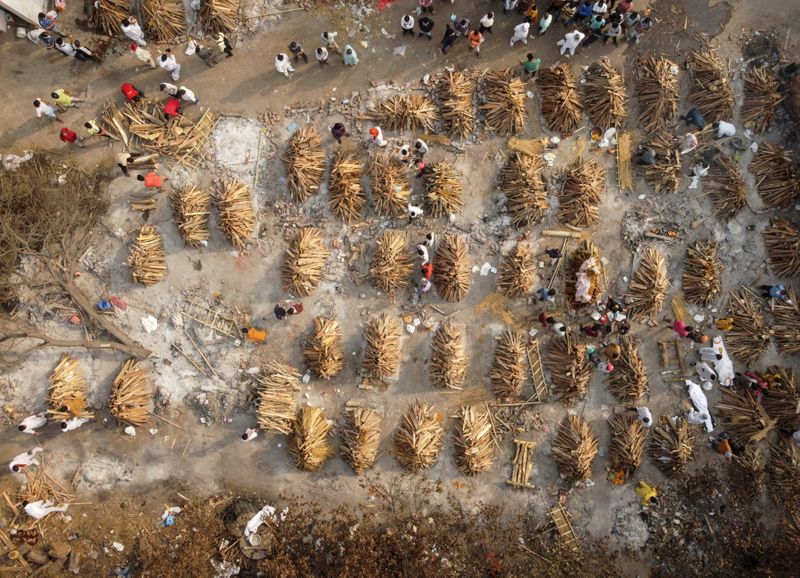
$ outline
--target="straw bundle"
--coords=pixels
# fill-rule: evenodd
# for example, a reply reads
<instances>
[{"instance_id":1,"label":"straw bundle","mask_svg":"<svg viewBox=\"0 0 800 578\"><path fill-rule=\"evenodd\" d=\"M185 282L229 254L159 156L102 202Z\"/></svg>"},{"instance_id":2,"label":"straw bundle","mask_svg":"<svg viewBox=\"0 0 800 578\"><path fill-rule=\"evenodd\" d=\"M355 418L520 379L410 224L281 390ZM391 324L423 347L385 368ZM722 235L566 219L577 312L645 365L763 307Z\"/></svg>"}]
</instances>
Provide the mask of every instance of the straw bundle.
<instances>
[{"instance_id":1,"label":"straw bundle","mask_svg":"<svg viewBox=\"0 0 800 578\"><path fill-rule=\"evenodd\" d=\"M162 237L154 226L145 224L141 227L136 240L131 247L127 262L130 268L133 281L148 286L154 285L165 277L167 269Z\"/></svg>"},{"instance_id":2,"label":"straw bundle","mask_svg":"<svg viewBox=\"0 0 800 578\"><path fill-rule=\"evenodd\" d=\"M525 297L533 293L537 267L535 254L527 242L518 242L515 246L503 259L501 263L498 285L500 292L509 297Z\"/></svg>"},{"instance_id":3,"label":"straw bundle","mask_svg":"<svg viewBox=\"0 0 800 578\"><path fill-rule=\"evenodd\" d=\"M558 339L553 342L549 348L545 363L545 367L551 374L552 391L557 398L564 403L570 404L580 399L585 398L592 375L593 367L589 359L586 343L571 343L565 339Z\"/></svg>"},{"instance_id":4,"label":"straw bundle","mask_svg":"<svg viewBox=\"0 0 800 578\"><path fill-rule=\"evenodd\" d=\"M590 478L592 461L598 452L598 441L587 421L577 415L568 415L561 423L551 451L551 456L558 466L560 476L570 482L577 482Z\"/></svg>"},{"instance_id":5,"label":"straw bundle","mask_svg":"<svg viewBox=\"0 0 800 578\"><path fill-rule=\"evenodd\" d=\"M721 280L722 266L718 257L716 241L698 241L687 248L682 278L682 288L687 301L692 304L708 306L719 297L722 288Z\"/></svg>"},{"instance_id":6,"label":"straw bundle","mask_svg":"<svg viewBox=\"0 0 800 578\"><path fill-rule=\"evenodd\" d=\"M769 416L776 421L776 427L794 430L800 429L800 391L793 372L790 368L776 367L769 367L768 373L779 376L780 380L776 385L771 387L768 394L762 399L762 403Z\"/></svg>"},{"instance_id":7,"label":"straw bundle","mask_svg":"<svg viewBox=\"0 0 800 578\"><path fill-rule=\"evenodd\" d=\"M309 471L316 471L321 469L327 459L334 454L334 450L330 443L330 437L333 426L333 421L326 419L322 408L311 406L304 406L300 410L297 418L294 423L293 432L289 449L295 458L295 464L298 469Z\"/></svg>"},{"instance_id":8,"label":"straw bundle","mask_svg":"<svg viewBox=\"0 0 800 578\"><path fill-rule=\"evenodd\" d=\"M435 86L435 94L439 102L441 115L448 133L458 135L465 139L474 129L474 107L473 96L476 88L474 80L463 72L449 71L442 74Z\"/></svg>"},{"instance_id":9,"label":"straw bundle","mask_svg":"<svg viewBox=\"0 0 800 578\"><path fill-rule=\"evenodd\" d=\"M631 337L623 336L620 341L621 354L619 359L614 362L615 370L609 374L609 389L616 398L623 402L634 403L648 392L648 377L646 367L640 356L636 345Z\"/></svg>"},{"instance_id":10,"label":"straw bundle","mask_svg":"<svg viewBox=\"0 0 800 578\"><path fill-rule=\"evenodd\" d=\"M487 130L497 132L501 134L515 134L523 130L528 118L526 100L527 94L526 83L522 80L510 69L490 70L484 75L483 96L483 104L479 105L480 110L485 111L485 125Z\"/></svg>"},{"instance_id":11,"label":"straw bundle","mask_svg":"<svg viewBox=\"0 0 800 578\"><path fill-rule=\"evenodd\" d=\"M435 387L442 389L449 389L460 390L465 382L468 365L466 356L463 332L452 320L447 319L440 326L433 336L432 345L432 352L430 360L430 373L431 381Z\"/></svg>"},{"instance_id":12,"label":"straw bundle","mask_svg":"<svg viewBox=\"0 0 800 578\"><path fill-rule=\"evenodd\" d=\"M366 197L361 185L362 171L362 164L354 151L339 148L333 158L329 181L329 199L331 212L346 223L350 223L359 218L366 203Z\"/></svg>"},{"instance_id":13,"label":"straw bundle","mask_svg":"<svg viewBox=\"0 0 800 578\"><path fill-rule=\"evenodd\" d=\"M201 7L200 16L203 27L206 33L229 32L236 30L237 26L237 22L240 16L239 10L239 0L203 0Z\"/></svg>"},{"instance_id":14,"label":"straw bundle","mask_svg":"<svg viewBox=\"0 0 800 578\"><path fill-rule=\"evenodd\" d=\"M639 59L637 92L639 103L639 124L646 134L653 134L659 131L672 129L677 113L678 91L678 84L677 79L670 69L678 70L678 66L667 59L650 55L646 60Z\"/></svg>"},{"instance_id":15,"label":"straw bundle","mask_svg":"<svg viewBox=\"0 0 800 578\"><path fill-rule=\"evenodd\" d=\"M365 347L362 362L362 371L369 376L382 380L392 376L397 372L400 360L400 327L396 318L387 313L383 313L370 319L364 333Z\"/></svg>"},{"instance_id":16,"label":"straw bundle","mask_svg":"<svg viewBox=\"0 0 800 578\"><path fill-rule=\"evenodd\" d=\"M698 51L692 51L688 56L687 60L692 80L689 93L689 100L693 102L708 121L732 120L735 106L735 97L727 75L724 71L722 60L714 50L706 47Z\"/></svg>"},{"instance_id":17,"label":"straw bundle","mask_svg":"<svg viewBox=\"0 0 800 578\"><path fill-rule=\"evenodd\" d=\"M625 84L622 76L618 70L612 66L606 57L588 66L588 75L584 84L584 100L586 111L592 123L603 132L611 127L621 127L626 117L625 103L626 99Z\"/></svg>"},{"instance_id":18,"label":"straw bundle","mask_svg":"<svg viewBox=\"0 0 800 578\"><path fill-rule=\"evenodd\" d=\"M544 164L540 156L533 156L518 151L514 151L499 175L499 188L506 196L506 209L510 215L512 224L517 227L528 227L541 221L549 205L547 198L547 192L541 174Z\"/></svg>"},{"instance_id":19,"label":"straw bundle","mask_svg":"<svg viewBox=\"0 0 800 578\"><path fill-rule=\"evenodd\" d=\"M405 235L397 231L385 231L376 243L376 248L371 260L368 273L370 284L378 290L392 296L397 289L408 287L410 283L409 279L412 273L413 265L406 247Z\"/></svg>"},{"instance_id":20,"label":"straw bundle","mask_svg":"<svg viewBox=\"0 0 800 578\"><path fill-rule=\"evenodd\" d=\"M560 222L582 227L597 223L599 219L599 207L605 187L606 170L592 159L586 162L579 161L567 171L559 195L559 207L558 218Z\"/></svg>"},{"instance_id":21,"label":"straw bundle","mask_svg":"<svg viewBox=\"0 0 800 578\"><path fill-rule=\"evenodd\" d=\"M405 130L433 132L437 121L437 110L435 104L427 97L417 94L402 94L390 97L381 101L376 107L372 115L380 125L389 130Z\"/></svg>"},{"instance_id":22,"label":"straw bundle","mask_svg":"<svg viewBox=\"0 0 800 578\"><path fill-rule=\"evenodd\" d=\"M47 412L54 421L60 421L69 419L73 417L86 418L93 418L94 416L87 408L88 385L81 372L77 360L64 354L59 362L49 377L50 386L48 391L49 399L49 407Z\"/></svg>"},{"instance_id":23,"label":"straw bundle","mask_svg":"<svg viewBox=\"0 0 800 578\"><path fill-rule=\"evenodd\" d=\"M457 430L455 438L456 458L456 463L459 470L466 475L473 476L489 470L494 462L493 428L488 408L481 409L469 406L463 406L459 409Z\"/></svg>"},{"instance_id":24,"label":"straw bundle","mask_svg":"<svg viewBox=\"0 0 800 578\"><path fill-rule=\"evenodd\" d=\"M681 163L677 138L669 132L662 130L651 135L644 145L652 150L656 155L655 163L644 167L644 179L659 193L670 194L678 191L680 186L682 177L681 170Z\"/></svg>"},{"instance_id":25,"label":"straw bundle","mask_svg":"<svg viewBox=\"0 0 800 578\"><path fill-rule=\"evenodd\" d=\"M311 196L318 195L325 168L325 161L320 134L313 128L307 125L295 132L291 138L286 152L282 158L288 175L289 187L292 197L296 202L303 203Z\"/></svg>"},{"instance_id":26,"label":"straw bundle","mask_svg":"<svg viewBox=\"0 0 800 578\"><path fill-rule=\"evenodd\" d=\"M174 191L172 195L174 217L180 234L186 245L195 247L204 246L209 238L208 221L209 223L211 195L206 191L194 186L187 186L178 191Z\"/></svg>"},{"instance_id":27,"label":"straw bundle","mask_svg":"<svg viewBox=\"0 0 800 578\"><path fill-rule=\"evenodd\" d=\"M776 504L783 505L796 499L797 489L800 485L800 449L791 436L783 434L779 436L777 442L770 445L769 479L769 487L772 498Z\"/></svg>"},{"instance_id":28,"label":"straw bundle","mask_svg":"<svg viewBox=\"0 0 800 578\"><path fill-rule=\"evenodd\" d=\"M715 406L722 418L725 426L725 430L729 433L736 444L743 445L750 442L756 442L765 439L775 424L775 420L770 417L763 406L759 402L752 391L745 390L740 393L724 387L721 391L721 401Z\"/></svg>"},{"instance_id":29,"label":"straw bundle","mask_svg":"<svg viewBox=\"0 0 800 578\"><path fill-rule=\"evenodd\" d=\"M777 275L781 277L792 277L800 273L800 231L789 222L779 217L773 217L770 226L765 229L762 234L771 269Z\"/></svg>"},{"instance_id":30,"label":"straw bundle","mask_svg":"<svg viewBox=\"0 0 800 578\"><path fill-rule=\"evenodd\" d=\"M109 404L109 412L120 421L136 426L141 426L148 422L152 410L153 396L152 380L149 373L140 362L130 358L123 365L113 382Z\"/></svg>"},{"instance_id":31,"label":"straw bundle","mask_svg":"<svg viewBox=\"0 0 800 578\"><path fill-rule=\"evenodd\" d=\"M748 292L731 292L731 313L734 319L733 328L728 335L727 348L732 357L749 366L756 364L769 347L769 341L770 331L766 324L759 302Z\"/></svg>"},{"instance_id":32,"label":"straw bundle","mask_svg":"<svg viewBox=\"0 0 800 578\"><path fill-rule=\"evenodd\" d=\"M466 241L463 236L452 234L445 234L438 243L435 256L436 267L434 271L434 281L438 295L446 301L453 302L461 301L466 295L471 283L471 270L469 256L469 249Z\"/></svg>"},{"instance_id":33,"label":"straw bundle","mask_svg":"<svg viewBox=\"0 0 800 578\"><path fill-rule=\"evenodd\" d=\"M766 68L755 67L749 69L744 76L744 101L741 111L741 120L744 126L759 134L766 132L772 124L778 105L786 98L780 91L780 85L776 76Z\"/></svg>"},{"instance_id":34,"label":"straw bundle","mask_svg":"<svg viewBox=\"0 0 800 578\"><path fill-rule=\"evenodd\" d=\"M398 462L412 472L418 472L432 466L435 461L442 446L444 430L442 424L443 416L435 412L434 406L416 402L406 409L401 418L401 423L395 435L395 448L394 455Z\"/></svg>"},{"instance_id":35,"label":"straw bundle","mask_svg":"<svg viewBox=\"0 0 800 578\"><path fill-rule=\"evenodd\" d=\"M255 227L255 214L253 209L249 187L245 184L237 181L232 181L224 184L217 200L217 208L219 215L219 224L222 231L236 248L244 248L248 240L253 234Z\"/></svg>"},{"instance_id":36,"label":"straw bundle","mask_svg":"<svg viewBox=\"0 0 800 578\"><path fill-rule=\"evenodd\" d=\"M773 306L774 323L772 329L778 345L778 350L781 354L792 355L800 354L800 305L797 300L797 296L793 287L787 287L787 298L784 300L776 300Z\"/></svg>"},{"instance_id":37,"label":"straw bundle","mask_svg":"<svg viewBox=\"0 0 800 578\"><path fill-rule=\"evenodd\" d=\"M462 196L463 185L461 181L462 175L451 162L438 162L431 165L432 170L431 174L425 176L425 197L424 201L425 209L434 217L448 216L452 214L457 214L462 211L464 203Z\"/></svg>"},{"instance_id":38,"label":"straw bundle","mask_svg":"<svg viewBox=\"0 0 800 578\"><path fill-rule=\"evenodd\" d=\"M538 84L541 92L541 110L550 130L566 136L570 134L578 128L582 119L583 107L576 86L576 81L569 65L564 62L545 69L539 72Z\"/></svg>"},{"instance_id":39,"label":"straw bundle","mask_svg":"<svg viewBox=\"0 0 800 578\"><path fill-rule=\"evenodd\" d=\"M371 179L371 195L375 211L381 216L400 217L407 214L410 189L406 168L387 154L379 153L372 157L369 167L369 171Z\"/></svg>"},{"instance_id":40,"label":"straw bundle","mask_svg":"<svg viewBox=\"0 0 800 578\"><path fill-rule=\"evenodd\" d=\"M791 154L788 150L778 145L762 142L748 167L756 180L756 186L761 197L766 204L772 207L787 208L795 202L800 194L800 183Z\"/></svg>"},{"instance_id":41,"label":"straw bundle","mask_svg":"<svg viewBox=\"0 0 800 578\"><path fill-rule=\"evenodd\" d=\"M711 163L708 174L709 180L704 184L704 188L709 194L714 204L714 208L719 218L724 221L728 221L737 215L740 210L747 206L747 187L741 174L735 162L723 154L718 154Z\"/></svg>"},{"instance_id":42,"label":"straw bundle","mask_svg":"<svg viewBox=\"0 0 800 578\"><path fill-rule=\"evenodd\" d=\"M496 347L494 360L490 376L494 393L499 401L515 400L519 398L527 376L527 353L524 334L507 328L502 335L500 341Z\"/></svg>"},{"instance_id":43,"label":"straw bundle","mask_svg":"<svg viewBox=\"0 0 800 578\"><path fill-rule=\"evenodd\" d=\"M328 380L338 375L344 366L344 356L342 340L342 333L337 320L317 316L314 320L314 330L307 342L304 352L304 356L307 367L316 378Z\"/></svg>"},{"instance_id":44,"label":"straw bundle","mask_svg":"<svg viewBox=\"0 0 800 578\"><path fill-rule=\"evenodd\" d=\"M646 249L639 267L629 285L629 289L624 301L628 304L628 314L631 319L640 319L644 317L653 317L659 314L670 285L669 282L664 254L655 248L650 247Z\"/></svg>"},{"instance_id":45,"label":"straw bundle","mask_svg":"<svg viewBox=\"0 0 800 578\"><path fill-rule=\"evenodd\" d=\"M143 25L144 31L147 37L159 42L171 42L186 33L186 27L183 3L179 0L143 0L141 6L144 20Z\"/></svg>"},{"instance_id":46,"label":"straw bundle","mask_svg":"<svg viewBox=\"0 0 800 578\"><path fill-rule=\"evenodd\" d=\"M676 416L674 423L668 416L663 416L660 423L654 428L649 445L649 456L668 478L685 473L689 460L693 458L696 435L696 429L689 426L688 422L682 418Z\"/></svg>"},{"instance_id":47,"label":"straw bundle","mask_svg":"<svg viewBox=\"0 0 800 578\"><path fill-rule=\"evenodd\" d=\"M608 421L611 434L611 438L609 442L609 469L613 472L623 471L627 476L640 466L643 458L647 436L647 429L635 413L629 411L614 415Z\"/></svg>"},{"instance_id":48,"label":"straw bundle","mask_svg":"<svg viewBox=\"0 0 800 578\"><path fill-rule=\"evenodd\" d=\"M289 434L296 416L296 408L295 393L301 389L300 373L292 367L273 361L269 361L261 365L261 370L257 380L260 386L259 391L259 402L257 410L257 423L259 428L268 431Z\"/></svg>"},{"instance_id":49,"label":"straw bundle","mask_svg":"<svg viewBox=\"0 0 800 578\"><path fill-rule=\"evenodd\" d=\"M358 475L371 468L377 458L380 444L382 417L375 411L368 408L357 408L353 411L347 413L342 433L342 440L341 453L344 459Z\"/></svg>"},{"instance_id":50,"label":"straw bundle","mask_svg":"<svg viewBox=\"0 0 800 578\"><path fill-rule=\"evenodd\" d=\"M293 294L303 296L308 296L316 289L322 280L326 263L330 253L329 249L325 246L321 230L313 227L307 227L300 230L290 244L287 250L282 270L282 285L284 290Z\"/></svg>"}]
</instances>

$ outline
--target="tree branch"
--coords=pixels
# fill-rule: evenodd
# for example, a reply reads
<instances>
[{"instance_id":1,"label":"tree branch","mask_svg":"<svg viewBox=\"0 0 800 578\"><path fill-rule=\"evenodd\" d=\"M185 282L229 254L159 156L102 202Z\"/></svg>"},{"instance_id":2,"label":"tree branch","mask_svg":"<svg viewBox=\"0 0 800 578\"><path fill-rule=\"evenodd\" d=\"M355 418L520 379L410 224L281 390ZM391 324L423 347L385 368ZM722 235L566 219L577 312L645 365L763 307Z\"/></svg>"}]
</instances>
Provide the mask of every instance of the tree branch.
<instances>
[{"instance_id":1,"label":"tree branch","mask_svg":"<svg viewBox=\"0 0 800 578\"><path fill-rule=\"evenodd\" d=\"M7 333L0 338L0 342L12 339L35 339L43 342L25 351L23 355L29 355L35 348L52 347L79 347L91 350L109 350L121 352L139 358L146 358L152 353L145 348L135 344L131 345L109 341L71 340L59 339L55 339L45 334L35 331L20 331L16 333Z\"/></svg>"}]
</instances>

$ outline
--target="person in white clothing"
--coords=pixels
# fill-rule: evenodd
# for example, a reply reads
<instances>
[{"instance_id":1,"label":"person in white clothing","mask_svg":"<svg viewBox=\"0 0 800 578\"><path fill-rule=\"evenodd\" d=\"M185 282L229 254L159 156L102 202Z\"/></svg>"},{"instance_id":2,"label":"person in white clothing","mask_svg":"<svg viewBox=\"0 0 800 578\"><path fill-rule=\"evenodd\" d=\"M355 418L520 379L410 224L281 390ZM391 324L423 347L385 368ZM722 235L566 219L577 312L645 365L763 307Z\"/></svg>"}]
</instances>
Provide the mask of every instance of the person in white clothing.
<instances>
[{"instance_id":1,"label":"person in white clothing","mask_svg":"<svg viewBox=\"0 0 800 578\"><path fill-rule=\"evenodd\" d=\"M564 56L567 51L569 51L568 57L573 56L577 47L579 46L585 37L586 35L576 30L566 34L564 38L558 41L557 45L560 46L560 54Z\"/></svg>"},{"instance_id":2,"label":"person in white clothing","mask_svg":"<svg viewBox=\"0 0 800 578\"><path fill-rule=\"evenodd\" d=\"M495 17L493 12L489 12L480 19L479 23L480 23L479 31L482 35L485 32L493 33L492 29L494 22Z\"/></svg>"},{"instance_id":3,"label":"person in white clothing","mask_svg":"<svg viewBox=\"0 0 800 578\"><path fill-rule=\"evenodd\" d=\"M411 161L411 150L409 145L404 144L400 146L398 153L398 157L399 162L405 165L409 164Z\"/></svg>"},{"instance_id":4,"label":"person in white clothing","mask_svg":"<svg viewBox=\"0 0 800 578\"><path fill-rule=\"evenodd\" d=\"M60 427L63 433L65 433L76 429L80 427L84 424L91 420L87 418L74 417L62 422Z\"/></svg>"},{"instance_id":5,"label":"person in white clothing","mask_svg":"<svg viewBox=\"0 0 800 578\"><path fill-rule=\"evenodd\" d=\"M606 14L608 11L608 3L603 0L597 0L592 6L592 10L593 14L602 15Z\"/></svg>"},{"instance_id":6,"label":"person in white clothing","mask_svg":"<svg viewBox=\"0 0 800 578\"><path fill-rule=\"evenodd\" d=\"M421 261L423 265L429 262L429 254L428 249L425 245L417 245L417 254Z\"/></svg>"},{"instance_id":7,"label":"person in white clothing","mask_svg":"<svg viewBox=\"0 0 800 578\"><path fill-rule=\"evenodd\" d=\"M648 407L644 406L638 406L634 408L639 417L639 418L646 427L651 427L653 422L652 418L652 414Z\"/></svg>"},{"instance_id":8,"label":"person in white clothing","mask_svg":"<svg viewBox=\"0 0 800 578\"><path fill-rule=\"evenodd\" d=\"M425 213L421 207L415 206L409 203L407 208L410 222L417 218L423 215Z\"/></svg>"},{"instance_id":9,"label":"person in white clothing","mask_svg":"<svg viewBox=\"0 0 800 578\"><path fill-rule=\"evenodd\" d=\"M385 147L388 143L383 137L382 129L378 126L374 126L369 129L369 133L373 144L379 147Z\"/></svg>"},{"instance_id":10,"label":"person in white clothing","mask_svg":"<svg viewBox=\"0 0 800 578\"><path fill-rule=\"evenodd\" d=\"M56 109L52 106L44 102L40 99L35 99L33 102L36 112L36 117L41 118L44 116L55 120L59 122L62 122L60 118L57 115Z\"/></svg>"},{"instance_id":11,"label":"person in white clothing","mask_svg":"<svg viewBox=\"0 0 800 578\"><path fill-rule=\"evenodd\" d=\"M254 439L258 436L258 432L256 428L247 428L243 434L242 433L241 440L244 442L248 442Z\"/></svg>"},{"instance_id":12,"label":"person in white clothing","mask_svg":"<svg viewBox=\"0 0 800 578\"><path fill-rule=\"evenodd\" d=\"M43 427L47 424L48 420L46 411L44 411L27 417L22 420L18 426L19 431L30 434L36 434L36 429Z\"/></svg>"},{"instance_id":13,"label":"person in white clothing","mask_svg":"<svg viewBox=\"0 0 800 578\"><path fill-rule=\"evenodd\" d=\"M521 41L525 44L527 44L527 40L529 33L530 25L527 21L517 25L514 29L514 33L510 41L509 45L513 47L513 46L517 41Z\"/></svg>"},{"instance_id":14,"label":"person in white clothing","mask_svg":"<svg viewBox=\"0 0 800 578\"><path fill-rule=\"evenodd\" d=\"M696 411L707 416L707 418L704 422L704 427L707 432L711 433L714 429L713 422L711 419L708 407L708 402L706 397L699 385L690 380L685 380L685 384L687 392Z\"/></svg>"},{"instance_id":15,"label":"person in white clothing","mask_svg":"<svg viewBox=\"0 0 800 578\"><path fill-rule=\"evenodd\" d=\"M695 369L698 375L703 382L713 381L717 379L717 374L708 364L703 361L700 361L695 364Z\"/></svg>"},{"instance_id":16,"label":"person in white clothing","mask_svg":"<svg viewBox=\"0 0 800 578\"><path fill-rule=\"evenodd\" d=\"M724 121L719 121L713 124L713 128L715 129L715 140L727 137L733 137L736 133L736 128L734 124Z\"/></svg>"},{"instance_id":17,"label":"person in white clothing","mask_svg":"<svg viewBox=\"0 0 800 578\"><path fill-rule=\"evenodd\" d=\"M180 78L181 65L177 61L169 48L164 52L166 53L160 55L158 62L161 68L166 71L171 73L171 77L173 81L178 81Z\"/></svg>"},{"instance_id":18,"label":"person in white clothing","mask_svg":"<svg viewBox=\"0 0 800 578\"><path fill-rule=\"evenodd\" d=\"M59 506L59 507L54 506L49 500L37 500L39 501L30 502L24 501L22 502L25 512L34 519L41 519L53 512L66 512L68 505Z\"/></svg>"},{"instance_id":19,"label":"person in white clothing","mask_svg":"<svg viewBox=\"0 0 800 578\"><path fill-rule=\"evenodd\" d=\"M257 532L259 527L265 522L267 518L272 518L276 512L275 508L267 505L258 512L248 521L244 530L244 536L248 538Z\"/></svg>"},{"instance_id":20,"label":"person in white clothing","mask_svg":"<svg viewBox=\"0 0 800 578\"><path fill-rule=\"evenodd\" d=\"M155 69L156 65L154 60L149 50L141 47L134 42L129 45L130 50L138 59L147 64L152 68Z\"/></svg>"},{"instance_id":21,"label":"person in white clothing","mask_svg":"<svg viewBox=\"0 0 800 578\"><path fill-rule=\"evenodd\" d=\"M428 247L432 247L435 241L435 234L434 232L430 232L426 234L426 237L423 243L424 245Z\"/></svg>"},{"instance_id":22,"label":"person in white clothing","mask_svg":"<svg viewBox=\"0 0 800 578\"><path fill-rule=\"evenodd\" d=\"M129 17L121 21L121 29L124 35L140 46L147 46L142 30L138 23L137 19L130 15Z\"/></svg>"},{"instance_id":23,"label":"person in white clothing","mask_svg":"<svg viewBox=\"0 0 800 578\"><path fill-rule=\"evenodd\" d=\"M60 37L55 40L55 48L64 55L74 57L77 51L73 44L69 42L63 38Z\"/></svg>"},{"instance_id":24,"label":"person in white clothing","mask_svg":"<svg viewBox=\"0 0 800 578\"><path fill-rule=\"evenodd\" d=\"M694 425L703 425L709 420L709 416L705 413L696 411L686 412L686 419L689 424Z\"/></svg>"},{"instance_id":25,"label":"person in white clothing","mask_svg":"<svg viewBox=\"0 0 800 578\"><path fill-rule=\"evenodd\" d=\"M287 78L289 78L291 73L295 71L290 62L288 57L285 53L281 53L276 56L274 63L276 70Z\"/></svg>"},{"instance_id":26,"label":"person in white clothing","mask_svg":"<svg viewBox=\"0 0 800 578\"><path fill-rule=\"evenodd\" d=\"M703 161L698 161L692 168L692 176L700 178L707 176L710 166L707 162Z\"/></svg>"},{"instance_id":27,"label":"person in white clothing","mask_svg":"<svg viewBox=\"0 0 800 578\"><path fill-rule=\"evenodd\" d=\"M34 465L38 466L40 462L34 457L44 449L40 447L35 447L30 450L14 457L9 464L9 469L13 472L17 473L29 466Z\"/></svg>"},{"instance_id":28,"label":"person in white clothing","mask_svg":"<svg viewBox=\"0 0 800 578\"><path fill-rule=\"evenodd\" d=\"M424 158L425 154L430 150L426 142L421 139L416 139L414 143L414 148L415 156L420 159Z\"/></svg>"},{"instance_id":29,"label":"person in white clothing","mask_svg":"<svg viewBox=\"0 0 800 578\"><path fill-rule=\"evenodd\" d=\"M328 63L329 54L328 50L324 47L318 47L315 52L315 57L319 63L322 69L325 65L330 65L329 61Z\"/></svg>"},{"instance_id":30,"label":"person in white clothing","mask_svg":"<svg viewBox=\"0 0 800 578\"><path fill-rule=\"evenodd\" d=\"M413 38L414 34L414 28L415 22L414 18L409 14L407 14L402 17L401 22L401 27L403 36L410 34Z\"/></svg>"},{"instance_id":31,"label":"person in white clothing","mask_svg":"<svg viewBox=\"0 0 800 578\"><path fill-rule=\"evenodd\" d=\"M169 83L160 83L160 90L166 94L172 96L177 96L178 88L177 86Z\"/></svg>"},{"instance_id":32,"label":"person in white clothing","mask_svg":"<svg viewBox=\"0 0 800 578\"><path fill-rule=\"evenodd\" d=\"M197 104L199 101L193 91L182 85L176 93L176 97L177 97L185 101L191 102Z\"/></svg>"}]
</instances>

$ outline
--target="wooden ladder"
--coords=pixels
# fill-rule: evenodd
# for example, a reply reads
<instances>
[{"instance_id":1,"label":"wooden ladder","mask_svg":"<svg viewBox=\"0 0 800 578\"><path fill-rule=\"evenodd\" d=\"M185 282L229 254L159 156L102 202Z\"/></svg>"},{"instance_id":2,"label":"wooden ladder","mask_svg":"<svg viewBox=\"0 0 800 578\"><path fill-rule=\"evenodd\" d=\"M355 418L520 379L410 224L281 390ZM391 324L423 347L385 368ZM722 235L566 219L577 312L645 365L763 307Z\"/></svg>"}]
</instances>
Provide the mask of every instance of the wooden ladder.
<instances>
[{"instance_id":1,"label":"wooden ladder","mask_svg":"<svg viewBox=\"0 0 800 578\"><path fill-rule=\"evenodd\" d=\"M560 505L551 509L549 514L561 539L566 547L574 551L579 550L579 544L573 528L569 520L569 514L564 510L563 506Z\"/></svg>"},{"instance_id":2,"label":"wooden ladder","mask_svg":"<svg viewBox=\"0 0 800 578\"><path fill-rule=\"evenodd\" d=\"M512 462L512 476L506 483L514 487L525 489L533 489L536 487L528 482L533 466L533 462L531 458L531 451L536 446L534 442L516 439L513 440L516 447L515 456Z\"/></svg>"},{"instance_id":3,"label":"wooden ladder","mask_svg":"<svg viewBox=\"0 0 800 578\"><path fill-rule=\"evenodd\" d=\"M185 301L185 306L182 311L182 315L191 319L206 327L210 328L231 338L238 338L241 336L239 328L232 317L223 314L218 310L210 308L203 304L198 303L193 300Z\"/></svg>"},{"instance_id":4,"label":"wooden ladder","mask_svg":"<svg viewBox=\"0 0 800 578\"><path fill-rule=\"evenodd\" d=\"M548 387L543 368L538 341L532 338L527 349L527 357L531 373L531 378L534 390L533 401L540 403L545 402L548 396Z\"/></svg>"}]
</instances>

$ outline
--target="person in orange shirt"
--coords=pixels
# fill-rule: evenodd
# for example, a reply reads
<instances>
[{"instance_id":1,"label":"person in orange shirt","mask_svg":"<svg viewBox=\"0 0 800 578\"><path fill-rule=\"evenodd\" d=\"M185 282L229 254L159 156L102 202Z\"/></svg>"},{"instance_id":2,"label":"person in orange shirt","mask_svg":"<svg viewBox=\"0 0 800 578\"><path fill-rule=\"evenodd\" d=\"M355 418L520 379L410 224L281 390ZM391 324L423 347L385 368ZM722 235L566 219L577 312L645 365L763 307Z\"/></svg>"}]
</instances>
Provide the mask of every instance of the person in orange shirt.
<instances>
[{"instance_id":1,"label":"person in orange shirt","mask_svg":"<svg viewBox=\"0 0 800 578\"><path fill-rule=\"evenodd\" d=\"M160 188L163 184L168 178L162 177L151 171L144 175L138 175L137 178L140 181L144 182L146 188Z\"/></svg>"},{"instance_id":2,"label":"person in orange shirt","mask_svg":"<svg viewBox=\"0 0 800 578\"><path fill-rule=\"evenodd\" d=\"M267 331L253 327L246 327L242 328L242 332L247 339L255 343L264 343L267 337Z\"/></svg>"},{"instance_id":3,"label":"person in orange shirt","mask_svg":"<svg viewBox=\"0 0 800 578\"><path fill-rule=\"evenodd\" d=\"M470 45L475 52L477 57L480 57L480 51L481 45L484 41L484 37L482 33L477 30L473 30L468 33L468 38Z\"/></svg>"}]
</instances>

